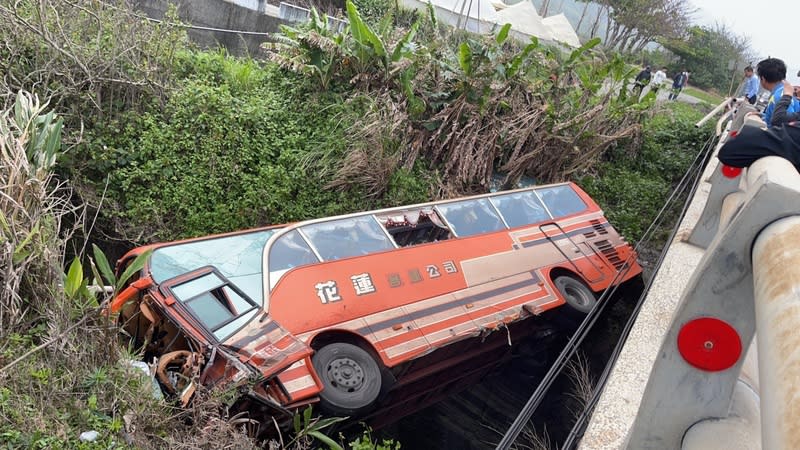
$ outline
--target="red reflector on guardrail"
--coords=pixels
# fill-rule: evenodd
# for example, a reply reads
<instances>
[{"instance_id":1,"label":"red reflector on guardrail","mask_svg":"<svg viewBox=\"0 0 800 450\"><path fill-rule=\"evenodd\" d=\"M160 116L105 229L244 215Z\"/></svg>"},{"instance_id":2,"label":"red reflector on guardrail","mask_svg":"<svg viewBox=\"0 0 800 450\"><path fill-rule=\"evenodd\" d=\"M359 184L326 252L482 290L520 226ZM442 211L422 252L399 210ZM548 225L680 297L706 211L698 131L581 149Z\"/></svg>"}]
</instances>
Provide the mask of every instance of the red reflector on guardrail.
<instances>
[{"instance_id":1,"label":"red reflector on guardrail","mask_svg":"<svg viewBox=\"0 0 800 450\"><path fill-rule=\"evenodd\" d=\"M681 329L678 336L678 348L683 358L691 365L699 369L713 372L728 369L738 361L741 355L742 347L740 338L736 330L726 322L719 319L708 317L703 317L691 321L685 324Z\"/></svg>"},{"instance_id":2,"label":"red reflector on guardrail","mask_svg":"<svg viewBox=\"0 0 800 450\"><path fill-rule=\"evenodd\" d=\"M741 173L743 168L739 168L726 165L723 165L721 170L722 170L723 177L724 176L728 178L733 178L738 177Z\"/></svg>"}]
</instances>

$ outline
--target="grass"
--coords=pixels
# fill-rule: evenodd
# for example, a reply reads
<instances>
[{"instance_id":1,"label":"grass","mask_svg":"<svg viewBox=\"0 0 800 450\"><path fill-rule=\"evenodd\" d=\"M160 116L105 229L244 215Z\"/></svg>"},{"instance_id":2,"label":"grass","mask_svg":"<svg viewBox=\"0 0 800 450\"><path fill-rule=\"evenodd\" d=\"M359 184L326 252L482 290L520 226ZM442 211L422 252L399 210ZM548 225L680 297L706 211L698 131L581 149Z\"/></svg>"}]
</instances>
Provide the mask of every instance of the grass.
<instances>
[{"instance_id":1,"label":"grass","mask_svg":"<svg viewBox=\"0 0 800 450\"><path fill-rule=\"evenodd\" d=\"M724 101L724 97L720 96L716 94L707 92L690 86L684 87L683 93L690 95L704 102L708 103L713 106L718 105Z\"/></svg>"}]
</instances>

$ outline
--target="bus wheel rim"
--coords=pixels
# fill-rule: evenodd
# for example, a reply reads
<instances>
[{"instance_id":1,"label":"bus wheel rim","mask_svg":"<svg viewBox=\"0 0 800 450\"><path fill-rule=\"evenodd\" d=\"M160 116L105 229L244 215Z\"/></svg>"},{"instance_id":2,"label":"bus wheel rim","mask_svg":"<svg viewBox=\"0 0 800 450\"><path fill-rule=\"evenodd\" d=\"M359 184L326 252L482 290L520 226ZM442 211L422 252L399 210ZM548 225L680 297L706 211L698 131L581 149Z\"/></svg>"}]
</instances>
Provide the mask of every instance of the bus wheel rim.
<instances>
[{"instance_id":1,"label":"bus wheel rim","mask_svg":"<svg viewBox=\"0 0 800 450\"><path fill-rule=\"evenodd\" d=\"M333 386L340 390L347 392L354 392L361 388L365 380L364 371L360 364L356 361L347 357L333 359L328 367L328 374Z\"/></svg>"}]
</instances>

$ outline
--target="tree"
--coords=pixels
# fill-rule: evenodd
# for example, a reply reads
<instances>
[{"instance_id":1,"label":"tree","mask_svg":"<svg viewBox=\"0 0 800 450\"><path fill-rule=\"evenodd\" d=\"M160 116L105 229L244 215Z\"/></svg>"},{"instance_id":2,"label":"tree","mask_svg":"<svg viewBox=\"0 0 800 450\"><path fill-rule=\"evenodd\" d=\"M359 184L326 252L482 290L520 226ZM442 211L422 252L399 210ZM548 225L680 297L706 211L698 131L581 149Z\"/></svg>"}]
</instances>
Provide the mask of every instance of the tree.
<instances>
[{"instance_id":1,"label":"tree","mask_svg":"<svg viewBox=\"0 0 800 450\"><path fill-rule=\"evenodd\" d=\"M749 46L749 38L737 35L722 25L717 24L713 27L701 26L695 26L688 28L684 35L678 38L661 40L661 44L679 58L677 69L687 68L692 74L690 81L701 88L714 88L721 92L727 92L731 77L730 61L739 62L749 61L753 56Z\"/></svg>"},{"instance_id":2,"label":"tree","mask_svg":"<svg viewBox=\"0 0 800 450\"><path fill-rule=\"evenodd\" d=\"M679 37L687 27L692 10L688 0L605 0L607 11L606 46L618 49L623 52L634 52L641 51L648 43L653 41L657 38L666 39L673 39Z\"/></svg>"}]
</instances>

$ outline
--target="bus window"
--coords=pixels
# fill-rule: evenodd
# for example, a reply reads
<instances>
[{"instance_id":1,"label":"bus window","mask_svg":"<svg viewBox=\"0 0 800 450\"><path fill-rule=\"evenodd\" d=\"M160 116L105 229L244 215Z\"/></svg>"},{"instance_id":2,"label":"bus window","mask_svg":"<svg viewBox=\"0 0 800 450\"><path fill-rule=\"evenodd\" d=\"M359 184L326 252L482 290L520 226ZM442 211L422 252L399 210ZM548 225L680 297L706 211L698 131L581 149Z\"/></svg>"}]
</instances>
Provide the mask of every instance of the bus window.
<instances>
[{"instance_id":1,"label":"bus window","mask_svg":"<svg viewBox=\"0 0 800 450\"><path fill-rule=\"evenodd\" d=\"M318 262L319 260L297 230L292 230L277 239L271 246L268 259L269 271L270 288L271 290L285 272L293 268Z\"/></svg>"},{"instance_id":2,"label":"bus window","mask_svg":"<svg viewBox=\"0 0 800 450\"><path fill-rule=\"evenodd\" d=\"M554 218L562 217L577 213L585 210L587 206L574 190L568 185L561 185L536 190L544 203Z\"/></svg>"},{"instance_id":3,"label":"bus window","mask_svg":"<svg viewBox=\"0 0 800 450\"><path fill-rule=\"evenodd\" d=\"M509 227L513 228L531 224L548 220L550 217L540 201L532 191L525 191L495 196L491 198L491 201L499 211Z\"/></svg>"},{"instance_id":4,"label":"bus window","mask_svg":"<svg viewBox=\"0 0 800 450\"><path fill-rule=\"evenodd\" d=\"M389 215L375 216L378 220L387 230L398 246L405 247L449 239L450 231L444 223L438 218L437 214L433 209L427 208L418 209L395 212Z\"/></svg>"},{"instance_id":5,"label":"bus window","mask_svg":"<svg viewBox=\"0 0 800 450\"><path fill-rule=\"evenodd\" d=\"M362 216L306 225L302 230L323 260L327 261L368 254L395 248L393 243L386 234L381 226L373 216Z\"/></svg>"},{"instance_id":6,"label":"bus window","mask_svg":"<svg viewBox=\"0 0 800 450\"><path fill-rule=\"evenodd\" d=\"M463 237L505 229L505 226L487 199L481 198L482 199L471 200L442 204L437 206L458 237Z\"/></svg>"},{"instance_id":7,"label":"bus window","mask_svg":"<svg viewBox=\"0 0 800 450\"><path fill-rule=\"evenodd\" d=\"M257 312L257 305L250 300L246 299L228 285L216 273L211 272L170 288L175 298L182 302L206 328L213 332L218 339L223 339L246 323Z\"/></svg>"}]
</instances>

